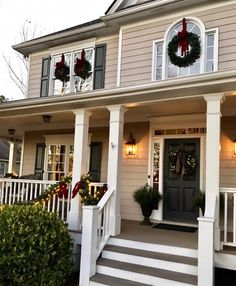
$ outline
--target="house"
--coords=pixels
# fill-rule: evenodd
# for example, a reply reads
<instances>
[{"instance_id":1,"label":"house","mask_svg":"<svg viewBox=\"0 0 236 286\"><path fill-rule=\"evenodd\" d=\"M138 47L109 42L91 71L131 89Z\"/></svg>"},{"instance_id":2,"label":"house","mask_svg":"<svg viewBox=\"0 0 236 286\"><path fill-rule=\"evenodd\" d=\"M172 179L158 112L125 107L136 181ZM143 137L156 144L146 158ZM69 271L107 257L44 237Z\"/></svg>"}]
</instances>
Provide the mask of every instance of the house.
<instances>
[{"instance_id":1,"label":"house","mask_svg":"<svg viewBox=\"0 0 236 286\"><path fill-rule=\"evenodd\" d=\"M114 0L102 18L16 45L13 48L29 59L28 95L26 99L13 102L7 102L0 105L0 136L7 136L8 129L15 129L14 140L22 140L22 155L20 175L39 174L44 182L58 181L73 170L72 187L89 171L92 175L94 187L107 182L108 190L97 206L88 206L82 207L78 196L69 202L68 217L69 227L78 241L82 243L80 286L95 285L162 285L186 285L214 286L214 267L236 270L236 259L232 252L236 245L236 179L235 125L236 121L236 2L231 0L197 0ZM141 210L132 197L134 189L149 183L163 195L163 199L152 213L152 223L167 222L171 225L197 226L198 250L188 246L194 238L184 233L182 237L170 231L162 243L137 241L137 236L132 240L121 239L124 220L130 223L126 229L130 230L142 217ZM206 193L206 209L203 217L193 205L193 200L199 191ZM135 152L126 151L126 143L130 141L130 133L135 141ZM146 227L143 237L151 235ZM170 245L169 240L175 241L177 245ZM103 261L98 257L103 253ZM163 256L157 259L158 253Z\"/></svg>"}]
</instances>

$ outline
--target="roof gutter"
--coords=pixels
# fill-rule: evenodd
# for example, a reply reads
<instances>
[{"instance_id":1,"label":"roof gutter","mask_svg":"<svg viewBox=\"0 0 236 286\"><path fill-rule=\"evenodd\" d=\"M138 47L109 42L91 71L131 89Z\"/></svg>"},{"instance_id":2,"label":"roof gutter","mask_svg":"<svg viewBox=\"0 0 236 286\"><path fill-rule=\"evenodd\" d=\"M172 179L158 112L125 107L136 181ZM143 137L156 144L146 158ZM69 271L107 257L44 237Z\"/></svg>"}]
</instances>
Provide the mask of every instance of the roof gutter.
<instances>
[{"instance_id":1,"label":"roof gutter","mask_svg":"<svg viewBox=\"0 0 236 286\"><path fill-rule=\"evenodd\" d=\"M91 32L95 32L104 28L107 27L107 24L103 22L99 23L98 23L84 27L76 29L76 28L72 30L65 30L61 32L60 31L55 33L51 34L38 38L25 42L11 46L17 51L22 53L23 50L28 49L32 47L37 45L49 43L61 39L66 39L66 38L80 34L80 35L85 34Z\"/></svg>"}]
</instances>

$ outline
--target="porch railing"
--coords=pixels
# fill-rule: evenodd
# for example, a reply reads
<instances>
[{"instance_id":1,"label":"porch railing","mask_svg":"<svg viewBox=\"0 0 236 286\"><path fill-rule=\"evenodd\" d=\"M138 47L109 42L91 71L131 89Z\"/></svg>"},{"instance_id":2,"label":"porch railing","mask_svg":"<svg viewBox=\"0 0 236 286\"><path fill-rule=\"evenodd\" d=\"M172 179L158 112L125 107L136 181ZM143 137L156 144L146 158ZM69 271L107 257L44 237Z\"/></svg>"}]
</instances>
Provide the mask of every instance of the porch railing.
<instances>
[{"instance_id":1,"label":"porch railing","mask_svg":"<svg viewBox=\"0 0 236 286\"><path fill-rule=\"evenodd\" d=\"M90 286L89 282L90 278L95 274L96 270L96 261L101 252L106 244L111 234L110 223L110 214L111 206L110 206L114 190L109 190L109 188L100 201L97 206L84 206L83 209L82 244L81 255L80 274L81 272L79 286Z\"/></svg>"},{"instance_id":2,"label":"porch railing","mask_svg":"<svg viewBox=\"0 0 236 286\"><path fill-rule=\"evenodd\" d=\"M34 180L18 179L0 178L0 205L10 205L21 202L27 202L36 198L43 193L43 191L47 189L51 184L55 184L57 182L55 181ZM56 194L51 197L51 199L43 204L44 208L50 212L57 213L63 221L68 222L69 217L70 205L72 193L72 187L73 186L69 185L68 194L68 198L63 197L59 198ZM103 186L103 183L90 183L90 192L96 192L98 188Z\"/></svg>"},{"instance_id":3,"label":"porch railing","mask_svg":"<svg viewBox=\"0 0 236 286\"><path fill-rule=\"evenodd\" d=\"M225 246L223 245L236 247L236 188L221 188L220 191L222 203L221 206L223 222L223 236L221 239L221 247Z\"/></svg>"}]
</instances>

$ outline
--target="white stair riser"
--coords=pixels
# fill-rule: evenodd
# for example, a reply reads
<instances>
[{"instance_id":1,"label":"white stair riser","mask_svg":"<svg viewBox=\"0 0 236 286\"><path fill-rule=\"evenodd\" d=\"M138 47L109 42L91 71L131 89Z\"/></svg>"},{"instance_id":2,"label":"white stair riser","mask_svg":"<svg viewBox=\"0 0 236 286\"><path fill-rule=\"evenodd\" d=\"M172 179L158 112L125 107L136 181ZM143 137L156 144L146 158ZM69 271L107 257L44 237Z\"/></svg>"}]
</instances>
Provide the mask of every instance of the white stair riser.
<instances>
[{"instance_id":1,"label":"white stair riser","mask_svg":"<svg viewBox=\"0 0 236 286\"><path fill-rule=\"evenodd\" d=\"M109 251L104 250L102 253L102 257L105 258L123 262L135 264L150 267L162 269L169 270L182 273L194 275L197 275L197 266L190 265L174 262L167 261L138 256L120 253ZM181 256L180 259L181 261Z\"/></svg>"},{"instance_id":2,"label":"white stair riser","mask_svg":"<svg viewBox=\"0 0 236 286\"><path fill-rule=\"evenodd\" d=\"M153 286L195 286L192 284L183 283L171 280L165 279L160 278L143 274L119 269L107 267L105 266L97 265L97 273L98 273L118 278L130 280L136 282L147 284L149 284Z\"/></svg>"},{"instance_id":3,"label":"white stair riser","mask_svg":"<svg viewBox=\"0 0 236 286\"><path fill-rule=\"evenodd\" d=\"M184 248L165 245L156 244L141 242L128 240L122 239L110 238L108 242L108 244L113 245L135 249L143 250L147 251L156 252L174 255L184 256L188 257L197 258L197 250L193 249Z\"/></svg>"},{"instance_id":4,"label":"white stair riser","mask_svg":"<svg viewBox=\"0 0 236 286\"><path fill-rule=\"evenodd\" d=\"M91 280L89 285L92 286L110 286L107 284L103 284L96 282L92 281Z\"/></svg>"}]
</instances>

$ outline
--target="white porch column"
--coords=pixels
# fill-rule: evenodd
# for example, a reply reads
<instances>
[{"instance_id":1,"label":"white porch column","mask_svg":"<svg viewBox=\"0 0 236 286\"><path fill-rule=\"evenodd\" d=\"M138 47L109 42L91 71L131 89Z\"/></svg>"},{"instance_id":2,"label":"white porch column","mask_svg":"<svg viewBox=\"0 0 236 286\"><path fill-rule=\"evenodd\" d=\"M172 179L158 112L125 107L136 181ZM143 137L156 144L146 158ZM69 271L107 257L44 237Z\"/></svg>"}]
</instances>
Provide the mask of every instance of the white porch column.
<instances>
[{"instance_id":1,"label":"white porch column","mask_svg":"<svg viewBox=\"0 0 236 286\"><path fill-rule=\"evenodd\" d=\"M221 105L223 98L223 94L218 94L214 95L208 95L204 96L207 103L207 126L206 145L206 210L209 209L212 202L211 198L214 194L216 197L216 211L215 234L215 244L216 250L220 250L220 240L219 217L219 202L220 194L219 190L220 186L219 184L220 176L220 144L221 122Z\"/></svg>"},{"instance_id":2,"label":"white porch column","mask_svg":"<svg viewBox=\"0 0 236 286\"><path fill-rule=\"evenodd\" d=\"M74 148L73 165L72 186L72 190L75 185L80 179L83 174L87 173L86 167L87 163L87 155L88 137L89 119L90 113L84 109L74 111L75 115L75 120L74 143ZM81 213L82 213L80 200L78 193L77 196L71 200L71 209L69 215L69 230L81 230Z\"/></svg>"},{"instance_id":3,"label":"white porch column","mask_svg":"<svg viewBox=\"0 0 236 286\"><path fill-rule=\"evenodd\" d=\"M111 235L116 235L120 233L121 222L120 209L120 187L121 175L120 173L121 169L122 155L123 133L124 119L125 107L121 105L117 105L115 106L108 106L110 113L110 118L109 141L108 166L107 183L109 189L114 189L114 194L111 201L111 215L110 219Z\"/></svg>"},{"instance_id":4,"label":"white porch column","mask_svg":"<svg viewBox=\"0 0 236 286\"><path fill-rule=\"evenodd\" d=\"M16 172L16 164L17 148L17 144L13 142L8 142L10 146L9 147L9 158L8 169L8 173L12 173L15 174Z\"/></svg>"}]
</instances>

